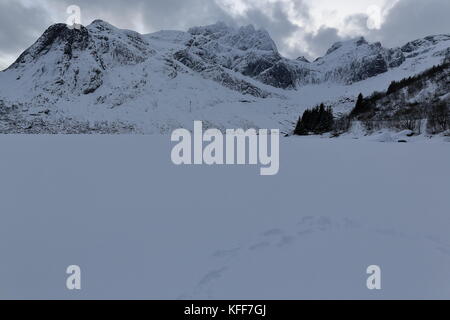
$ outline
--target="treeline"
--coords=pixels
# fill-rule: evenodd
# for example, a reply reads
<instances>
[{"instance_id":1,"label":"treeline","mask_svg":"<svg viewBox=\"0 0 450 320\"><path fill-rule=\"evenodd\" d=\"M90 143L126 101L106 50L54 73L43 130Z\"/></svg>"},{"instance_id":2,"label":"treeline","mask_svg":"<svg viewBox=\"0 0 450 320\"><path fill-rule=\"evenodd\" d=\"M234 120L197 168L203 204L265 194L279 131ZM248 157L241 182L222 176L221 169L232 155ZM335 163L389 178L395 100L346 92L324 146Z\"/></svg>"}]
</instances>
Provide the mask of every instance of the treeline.
<instances>
[{"instance_id":1,"label":"treeline","mask_svg":"<svg viewBox=\"0 0 450 320\"><path fill-rule=\"evenodd\" d=\"M355 121L360 121L368 132L371 132L385 128L400 130L409 130L416 134L421 134L424 122L426 123L427 132L431 134L438 134L450 130L450 100L433 99L424 103L412 102L409 103L403 100L400 103L400 108L396 110L386 108L383 110L378 110L377 97L375 100L373 96L366 98L360 95L355 107L348 116L344 116L350 119L350 122ZM399 102L396 99L394 105ZM376 92L375 97L380 95Z\"/></svg>"},{"instance_id":2,"label":"treeline","mask_svg":"<svg viewBox=\"0 0 450 320\"><path fill-rule=\"evenodd\" d=\"M409 130L416 134L421 134L425 122L428 133L437 134L450 130L450 98L440 99L449 93L450 72L450 63L448 59L442 64L431 68L417 76L406 78L400 81L393 81L385 92L375 92L366 98L359 93L355 106L350 113L333 118L332 108L321 105L305 112L300 118L294 131L296 135L322 134L330 132L336 136L348 131L354 121L358 121L370 132L384 128L403 130ZM432 86L434 91L419 102L417 98L421 96L423 89Z\"/></svg>"},{"instance_id":3,"label":"treeline","mask_svg":"<svg viewBox=\"0 0 450 320\"><path fill-rule=\"evenodd\" d=\"M423 80L429 78L446 70L450 65L447 61L445 63L435 66L429 69L418 75L406 78L399 81L392 81L386 93L386 95L392 94L400 90L411 86L415 87L419 90L422 89Z\"/></svg>"}]
</instances>

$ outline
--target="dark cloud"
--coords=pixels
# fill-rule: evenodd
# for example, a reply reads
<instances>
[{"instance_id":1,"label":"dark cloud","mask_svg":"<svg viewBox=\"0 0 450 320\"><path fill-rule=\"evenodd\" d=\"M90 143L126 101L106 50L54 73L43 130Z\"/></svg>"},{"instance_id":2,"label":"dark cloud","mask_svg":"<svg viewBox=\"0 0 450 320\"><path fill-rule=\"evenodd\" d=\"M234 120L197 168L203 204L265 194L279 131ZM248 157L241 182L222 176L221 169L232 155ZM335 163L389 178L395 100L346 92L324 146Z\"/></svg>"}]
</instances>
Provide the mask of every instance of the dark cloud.
<instances>
[{"instance_id":1,"label":"dark cloud","mask_svg":"<svg viewBox=\"0 0 450 320\"><path fill-rule=\"evenodd\" d=\"M233 26L239 26L252 24L259 28L263 28L269 31L271 35L277 43L282 43L284 39L288 37L299 29L290 21L286 9L282 2L266 3L263 11L261 6L252 6L242 16L234 16L224 10L216 1L208 0L174 0L154 1L128 0L129 6L124 10L123 1L115 0L105 0L95 1L95 4L88 0L80 0L75 2L81 7L86 17L85 21L101 18L106 20L117 26L127 28L131 28L130 20L134 18L126 19L122 16L135 16L137 10L141 16L145 30L150 31L155 31L163 29L169 29L186 30L193 26L212 24L221 21ZM123 12L120 20L114 15L118 12ZM301 0L295 0L297 8L300 9ZM72 3L74 0L67 0L66 4Z\"/></svg>"},{"instance_id":2,"label":"dark cloud","mask_svg":"<svg viewBox=\"0 0 450 320\"><path fill-rule=\"evenodd\" d=\"M396 4L394 8L392 8L387 16L385 21L380 30L374 30L369 34L369 38L380 41L386 46L393 47L402 45L409 41L430 35L446 33L450 33L450 0L402 0Z\"/></svg>"},{"instance_id":3,"label":"dark cloud","mask_svg":"<svg viewBox=\"0 0 450 320\"><path fill-rule=\"evenodd\" d=\"M283 47L284 39L288 38L298 31L299 27L291 22L287 14L286 10L281 3L273 3L270 7L270 16L255 8L253 8L248 11L245 16L234 20L239 25L253 24L258 28L267 29L271 36L280 47Z\"/></svg>"},{"instance_id":4,"label":"dark cloud","mask_svg":"<svg viewBox=\"0 0 450 320\"><path fill-rule=\"evenodd\" d=\"M43 0L27 1L27 6L22 4L23 0L0 0L0 68L5 67L1 57L17 56L37 39L40 34L51 24L57 22L64 22L67 17L66 8L74 3L82 8L82 20L85 25L96 19L103 19L121 28L133 29L143 32L149 32L165 29L185 30L192 26L203 25L223 21L233 26L251 24L268 30L282 53L292 57L303 55L312 58L323 55L332 43L343 40L341 30L324 26L313 32L305 30L293 23L291 18L295 17L304 26L311 25L310 9L304 0L293 0L289 3L268 1L248 1L248 11L241 15L233 14L222 5L224 0L78 0ZM450 20L448 16L450 9L450 0L400 0L389 12L380 30L368 30L367 25L367 15L361 14L349 16L343 22L349 36L365 36L372 41L380 41L387 47L399 46L411 40L433 34L450 32Z\"/></svg>"},{"instance_id":5,"label":"dark cloud","mask_svg":"<svg viewBox=\"0 0 450 320\"><path fill-rule=\"evenodd\" d=\"M313 57L323 56L326 52L331 46L333 44L339 41L346 40L338 34L338 30L334 28L321 27L317 33L311 34L307 34L304 38L308 45L308 50Z\"/></svg>"},{"instance_id":6,"label":"dark cloud","mask_svg":"<svg viewBox=\"0 0 450 320\"><path fill-rule=\"evenodd\" d=\"M305 55L310 58L314 58L319 56L323 56L328 48L334 43L339 41L346 40L350 37L364 36L370 41L379 41L386 47L396 47L401 46L413 40L431 35L446 33L450 33L450 0L401 0L388 12L380 29L368 29L368 22L369 17L365 14L356 14L347 17L344 22L345 28L349 35L345 37L341 36L338 29L322 26L316 33L302 33L302 41L306 44L307 50ZM290 52L301 52L302 48L297 48Z\"/></svg>"},{"instance_id":7,"label":"dark cloud","mask_svg":"<svg viewBox=\"0 0 450 320\"><path fill-rule=\"evenodd\" d=\"M46 29L51 22L47 13L43 8L35 7L26 7L18 1L2 0L0 3L0 52L5 55L18 55L19 51L29 46L36 41L37 37Z\"/></svg>"},{"instance_id":8,"label":"dark cloud","mask_svg":"<svg viewBox=\"0 0 450 320\"><path fill-rule=\"evenodd\" d=\"M148 31L154 31L164 29L177 29L184 30L195 25L216 23L218 21L230 20L228 15L213 1L209 0L160 0L156 1L134 0L68 0L46 0L55 8L59 8L59 12L64 12L64 8L72 4L77 5L81 8L82 14L82 23L87 24L96 19L103 19L120 28L134 28L136 24L140 24Z\"/></svg>"}]
</instances>

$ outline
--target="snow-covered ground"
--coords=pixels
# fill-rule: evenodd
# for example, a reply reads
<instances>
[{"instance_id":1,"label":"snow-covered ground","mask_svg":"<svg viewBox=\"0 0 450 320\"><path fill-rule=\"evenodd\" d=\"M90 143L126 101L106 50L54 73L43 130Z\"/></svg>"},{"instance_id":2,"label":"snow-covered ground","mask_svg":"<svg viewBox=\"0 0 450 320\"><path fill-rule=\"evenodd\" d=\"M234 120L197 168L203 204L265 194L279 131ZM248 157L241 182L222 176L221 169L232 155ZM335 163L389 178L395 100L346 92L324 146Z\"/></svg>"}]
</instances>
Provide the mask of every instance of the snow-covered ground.
<instances>
[{"instance_id":1,"label":"snow-covered ground","mask_svg":"<svg viewBox=\"0 0 450 320\"><path fill-rule=\"evenodd\" d=\"M393 298L450 298L450 149L447 143L421 141L405 144L346 139L286 138L281 140L280 173L273 177L261 177L257 167L219 167L195 166L175 167L170 160L171 144L166 136L15 136L0 136L0 298L84 298L88 299L125 298L149 299L178 298L286 299L309 298L353 298L370 299ZM66 267L79 264L82 271L82 291L76 292L66 290ZM366 287L366 268L371 265L380 265L382 272L382 291L369 291Z\"/></svg>"}]
</instances>

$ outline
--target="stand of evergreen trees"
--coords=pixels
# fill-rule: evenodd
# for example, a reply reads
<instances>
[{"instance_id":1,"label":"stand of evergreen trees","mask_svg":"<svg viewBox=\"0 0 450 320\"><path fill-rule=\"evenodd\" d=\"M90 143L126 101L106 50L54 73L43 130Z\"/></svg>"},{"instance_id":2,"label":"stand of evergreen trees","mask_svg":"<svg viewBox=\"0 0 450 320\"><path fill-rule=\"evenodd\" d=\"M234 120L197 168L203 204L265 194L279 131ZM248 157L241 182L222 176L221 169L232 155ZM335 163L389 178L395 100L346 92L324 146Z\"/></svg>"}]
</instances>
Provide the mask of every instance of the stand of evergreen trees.
<instances>
[{"instance_id":1,"label":"stand of evergreen trees","mask_svg":"<svg viewBox=\"0 0 450 320\"><path fill-rule=\"evenodd\" d=\"M323 104L310 110L306 110L302 116L298 121L297 125L294 132L295 135L300 135L321 134L333 131L334 125L334 119L333 112L331 107L327 107Z\"/></svg>"}]
</instances>

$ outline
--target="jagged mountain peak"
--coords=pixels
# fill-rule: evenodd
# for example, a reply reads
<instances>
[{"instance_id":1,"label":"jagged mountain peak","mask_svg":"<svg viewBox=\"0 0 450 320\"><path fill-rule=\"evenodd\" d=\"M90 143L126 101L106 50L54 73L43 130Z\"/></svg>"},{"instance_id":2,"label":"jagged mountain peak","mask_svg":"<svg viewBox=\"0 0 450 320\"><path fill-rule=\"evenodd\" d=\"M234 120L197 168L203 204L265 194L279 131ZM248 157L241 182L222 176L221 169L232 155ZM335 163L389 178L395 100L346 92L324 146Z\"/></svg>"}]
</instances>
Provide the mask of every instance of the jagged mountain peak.
<instances>
[{"instance_id":1,"label":"jagged mountain peak","mask_svg":"<svg viewBox=\"0 0 450 320\"><path fill-rule=\"evenodd\" d=\"M358 47L362 47L370 45L372 45L363 37L357 37L350 39L337 42L336 42L327 50L326 55L329 55L337 51L345 51L358 50ZM379 43L374 43L373 45L378 47L382 45Z\"/></svg>"},{"instance_id":2,"label":"jagged mountain peak","mask_svg":"<svg viewBox=\"0 0 450 320\"><path fill-rule=\"evenodd\" d=\"M188 32L191 36L185 47L174 54L175 59L190 68L222 82L229 83L231 75L223 76L230 70L272 86L281 88L296 87L295 80L287 66L289 62L281 57L274 42L267 31L262 29L257 29L252 25L245 26L238 28L231 27L222 22L213 25L191 28ZM251 92L257 92L258 97L263 94L253 88Z\"/></svg>"},{"instance_id":3,"label":"jagged mountain peak","mask_svg":"<svg viewBox=\"0 0 450 320\"><path fill-rule=\"evenodd\" d=\"M318 68L325 71L324 74L325 79L349 84L369 78L388 71L391 68L399 67L405 60L405 56L399 48L393 49L388 49L383 47L380 42L370 43L363 36L343 41L337 42L327 51L326 55L317 59L313 64Z\"/></svg>"},{"instance_id":4,"label":"jagged mountain peak","mask_svg":"<svg viewBox=\"0 0 450 320\"><path fill-rule=\"evenodd\" d=\"M70 28L65 24L60 23L51 25L33 45L22 53L19 57L8 69L17 69L45 55L57 46L64 55L71 56L74 50L83 50L88 47L90 39L90 35L86 27L80 26L77 28Z\"/></svg>"},{"instance_id":5,"label":"jagged mountain peak","mask_svg":"<svg viewBox=\"0 0 450 320\"><path fill-rule=\"evenodd\" d=\"M231 32L233 29L224 22L223 21L219 21L219 22L212 24L204 26L198 26L192 27L188 29L188 33L189 33L193 35L209 35L218 34L218 36L222 36L224 34Z\"/></svg>"},{"instance_id":6,"label":"jagged mountain peak","mask_svg":"<svg viewBox=\"0 0 450 320\"><path fill-rule=\"evenodd\" d=\"M197 37L203 37L208 39L211 41L216 41L221 45L244 51L251 50L272 51L276 52L278 51L275 43L268 32L264 29L256 29L253 24L236 28L229 26L223 22L219 22L211 25L189 28L188 33Z\"/></svg>"},{"instance_id":7,"label":"jagged mountain peak","mask_svg":"<svg viewBox=\"0 0 450 320\"><path fill-rule=\"evenodd\" d=\"M100 32L121 32L125 30L120 29L105 21L103 20L97 19L93 21L86 27L89 31L97 33Z\"/></svg>"},{"instance_id":8,"label":"jagged mountain peak","mask_svg":"<svg viewBox=\"0 0 450 320\"><path fill-rule=\"evenodd\" d=\"M257 29L253 24L243 25L245 26L235 27L230 25L223 21L218 21L218 22L208 25L201 26L197 26L189 28L187 32L193 34L216 34L233 33L238 32L249 33L262 32L266 33L267 31L264 29Z\"/></svg>"},{"instance_id":9,"label":"jagged mountain peak","mask_svg":"<svg viewBox=\"0 0 450 320\"><path fill-rule=\"evenodd\" d=\"M94 26L95 25L101 25L110 27L114 27L111 24L101 19L96 19L92 21L90 25Z\"/></svg>"},{"instance_id":10,"label":"jagged mountain peak","mask_svg":"<svg viewBox=\"0 0 450 320\"><path fill-rule=\"evenodd\" d=\"M311 63L310 62L305 56L300 56L296 58L296 61L307 63Z\"/></svg>"}]
</instances>

